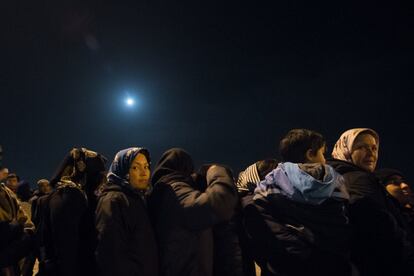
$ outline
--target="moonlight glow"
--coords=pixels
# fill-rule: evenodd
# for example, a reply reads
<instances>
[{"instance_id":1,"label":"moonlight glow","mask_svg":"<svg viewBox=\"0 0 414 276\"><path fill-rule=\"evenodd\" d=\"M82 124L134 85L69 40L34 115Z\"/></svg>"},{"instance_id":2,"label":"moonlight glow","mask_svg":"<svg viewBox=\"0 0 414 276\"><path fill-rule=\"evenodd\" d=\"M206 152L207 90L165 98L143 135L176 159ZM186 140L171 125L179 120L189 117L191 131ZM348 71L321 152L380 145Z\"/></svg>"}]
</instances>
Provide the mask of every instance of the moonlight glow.
<instances>
[{"instance_id":1,"label":"moonlight glow","mask_svg":"<svg viewBox=\"0 0 414 276\"><path fill-rule=\"evenodd\" d=\"M135 103L134 99L129 97L129 98L126 99L125 102L127 106L133 106Z\"/></svg>"}]
</instances>

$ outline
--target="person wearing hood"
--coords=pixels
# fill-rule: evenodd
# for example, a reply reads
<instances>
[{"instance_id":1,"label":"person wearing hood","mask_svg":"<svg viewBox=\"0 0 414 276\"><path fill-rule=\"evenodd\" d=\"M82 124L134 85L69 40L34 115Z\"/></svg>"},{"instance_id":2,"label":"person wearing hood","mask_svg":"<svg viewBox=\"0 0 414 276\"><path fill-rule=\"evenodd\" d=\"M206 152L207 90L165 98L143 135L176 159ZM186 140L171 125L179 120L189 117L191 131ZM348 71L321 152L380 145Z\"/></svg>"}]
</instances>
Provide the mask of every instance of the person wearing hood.
<instances>
[{"instance_id":1,"label":"person wearing hood","mask_svg":"<svg viewBox=\"0 0 414 276\"><path fill-rule=\"evenodd\" d=\"M273 236L265 247L265 255L261 261L263 270L269 275L351 275L351 264L348 257L349 251L348 244L350 233L346 208L349 196L345 188L343 177L336 172L333 168L325 164L324 154L326 147L324 138L317 132L305 129L292 129L281 141L279 147L283 162L279 163L276 169L267 174L264 180L259 182L254 192L254 204L259 207L269 229Z\"/></svg>"},{"instance_id":2,"label":"person wearing hood","mask_svg":"<svg viewBox=\"0 0 414 276\"><path fill-rule=\"evenodd\" d=\"M350 195L350 221L354 232L351 244L351 256L353 261L359 269L361 275L406 275L414 273L413 268L413 248L407 238L406 223L401 213L389 196L374 173L379 155L379 136L376 131L368 128L354 128L344 132L335 144L332 154L333 159L327 162L338 172L344 176L347 189Z\"/></svg>"},{"instance_id":3,"label":"person wearing hood","mask_svg":"<svg viewBox=\"0 0 414 276\"><path fill-rule=\"evenodd\" d=\"M131 275L158 276L158 252L155 238L147 211L146 197L150 187L150 158L149 151L144 148L134 147L118 151L110 167L107 178L108 182L100 193L98 205L96 211L96 227L98 234L98 241L95 254L98 266L98 275Z\"/></svg>"},{"instance_id":4,"label":"person wearing hood","mask_svg":"<svg viewBox=\"0 0 414 276\"><path fill-rule=\"evenodd\" d=\"M375 171L375 173L380 180L382 185L386 188L387 191L395 200L408 224L408 225L412 242L414 238L414 194L408 182L401 171L391 168L383 168Z\"/></svg>"},{"instance_id":5,"label":"person wearing hood","mask_svg":"<svg viewBox=\"0 0 414 276\"><path fill-rule=\"evenodd\" d=\"M105 179L105 168L106 158L97 152L84 148L73 148L66 155L49 183L55 189L47 195L40 198L37 206L38 218L38 230L37 234L39 246L39 275L45 276L54 275L62 276L67 275L96 275L96 269L94 253L96 242L96 233L94 225L94 217L97 199L95 192Z\"/></svg>"},{"instance_id":6,"label":"person wearing hood","mask_svg":"<svg viewBox=\"0 0 414 276\"><path fill-rule=\"evenodd\" d=\"M237 200L236 188L230 172L224 167L217 165L209 166L205 174L205 190L193 179L194 167L192 159L186 151L178 148L174 148L166 151L158 162L152 178L154 189L149 199L149 206L160 250L160 274L171 276L201 276L213 274L213 241L212 226L224 221L229 221L233 215Z\"/></svg>"}]
</instances>

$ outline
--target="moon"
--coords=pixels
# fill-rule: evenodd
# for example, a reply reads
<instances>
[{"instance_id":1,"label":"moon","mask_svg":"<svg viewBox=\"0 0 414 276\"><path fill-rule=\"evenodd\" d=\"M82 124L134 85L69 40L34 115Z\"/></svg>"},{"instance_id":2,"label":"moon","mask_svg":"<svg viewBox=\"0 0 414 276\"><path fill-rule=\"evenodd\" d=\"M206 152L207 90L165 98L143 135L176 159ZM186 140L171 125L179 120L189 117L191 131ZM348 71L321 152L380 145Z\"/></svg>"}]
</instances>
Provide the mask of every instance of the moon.
<instances>
[{"instance_id":1,"label":"moon","mask_svg":"<svg viewBox=\"0 0 414 276\"><path fill-rule=\"evenodd\" d=\"M127 106L131 107L135 104L135 100L133 98L129 97L127 98L126 98L125 102Z\"/></svg>"}]
</instances>

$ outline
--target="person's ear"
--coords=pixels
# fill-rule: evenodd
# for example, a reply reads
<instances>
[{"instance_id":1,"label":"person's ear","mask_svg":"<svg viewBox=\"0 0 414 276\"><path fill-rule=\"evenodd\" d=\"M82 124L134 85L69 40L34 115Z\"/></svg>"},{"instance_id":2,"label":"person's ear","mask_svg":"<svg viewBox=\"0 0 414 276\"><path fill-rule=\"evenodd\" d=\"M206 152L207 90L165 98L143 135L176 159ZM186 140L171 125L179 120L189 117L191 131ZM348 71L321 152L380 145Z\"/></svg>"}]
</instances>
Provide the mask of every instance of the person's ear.
<instances>
[{"instance_id":1,"label":"person's ear","mask_svg":"<svg viewBox=\"0 0 414 276\"><path fill-rule=\"evenodd\" d=\"M308 162L314 159L315 155L316 154L314 154L312 149L308 149L305 154L305 155L307 162Z\"/></svg>"}]
</instances>

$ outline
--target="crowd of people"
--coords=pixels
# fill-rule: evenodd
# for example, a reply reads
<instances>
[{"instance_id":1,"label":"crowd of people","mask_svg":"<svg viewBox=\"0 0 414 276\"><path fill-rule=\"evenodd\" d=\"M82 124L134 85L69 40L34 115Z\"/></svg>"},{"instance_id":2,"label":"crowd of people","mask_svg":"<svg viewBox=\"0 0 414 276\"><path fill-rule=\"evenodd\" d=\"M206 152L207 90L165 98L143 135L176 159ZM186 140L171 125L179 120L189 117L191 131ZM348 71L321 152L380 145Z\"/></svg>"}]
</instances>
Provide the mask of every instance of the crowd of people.
<instances>
[{"instance_id":1,"label":"crowd of people","mask_svg":"<svg viewBox=\"0 0 414 276\"><path fill-rule=\"evenodd\" d=\"M108 159L98 152L84 148L74 148L68 152L52 177L37 181L37 190L33 193L29 182L19 180L17 173L10 173L6 167L0 167L0 276L109 275L190 276L235 275L359 275L363 276L394 275L414 275L414 196L402 172L393 168L377 168L380 136L372 128L355 128L342 133L328 158L326 140L319 132L306 129L291 129L279 142L280 159L257 160L236 176L229 166L217 163L205 164L195 169L191 155L183 149L173 148L166 151L153 167L149 150L144 147L133 147L121 150L115 156L107 170Z\"/></svg>"}]
</instances>

